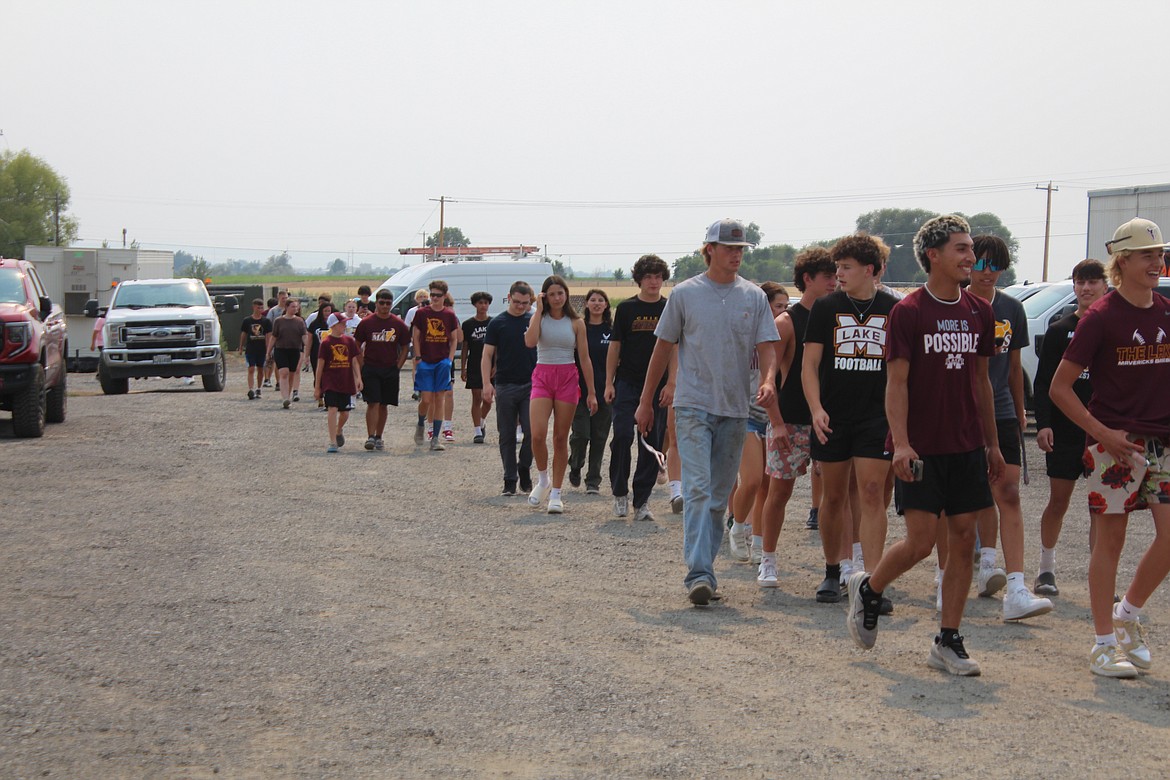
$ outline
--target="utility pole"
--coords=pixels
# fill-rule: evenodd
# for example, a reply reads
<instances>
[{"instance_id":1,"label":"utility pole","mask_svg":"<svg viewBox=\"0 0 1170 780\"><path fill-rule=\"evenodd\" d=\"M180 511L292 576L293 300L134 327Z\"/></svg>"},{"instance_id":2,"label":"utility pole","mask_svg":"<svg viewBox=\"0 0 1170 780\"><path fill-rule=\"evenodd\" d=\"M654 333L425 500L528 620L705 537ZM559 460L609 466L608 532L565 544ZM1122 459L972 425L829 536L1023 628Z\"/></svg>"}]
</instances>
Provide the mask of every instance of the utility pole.
<instances>
[{"instance_id":1,"label":"utility pole","mask_svg":"<svg viewBox=\"0 0 1170 780\"><path fill-rule=\"evenodd\" d=\"M127 244L127 229L123 227L122 232L122 248L125 249Z\"/></svg>"},{"instance_id":2,"label":"utility pole","mask_svg":"<svg viewBox=\"0 0 1170 780\"><path fill-rule=\"evenodd\" d=\"M1037 190L1047 190L1047 200L1044 243L1043 258L1042 281L1047 283L1049 260L1051 214L1052 195L1053 191L1059 191L1059 188L1054 187L1050 180L1046 186L1036 185Z\"/></svg>"},{"instance_id":3,"label":"utility pole","mask_svg":"<svg viewBox=\"0 0 1170 780\"><path fill-rule=\"evenodd\" d=\"M54 241L54 246L60 246L60 225L59 221L60 207L60 197L59 192L54 195L54 232L55 236Z\"/></svg>"},{"instance_id":4,"label":"utility pole","mask_svg":"<svg viewBox=\"0 0 1170 780\"><path fill-rule=\"evenodd\" d=\"M438 240L436 245L436 249L445 246L444 234L445 214L445 204L448 200L444 195L437 199L431 198L431 201L438 201L440 204L440 226L438 234ZM437 260L438 252L436 251L435 254ZM458 202L456 201L449 201L452 202Z\"/></svg>"}]
</instances>

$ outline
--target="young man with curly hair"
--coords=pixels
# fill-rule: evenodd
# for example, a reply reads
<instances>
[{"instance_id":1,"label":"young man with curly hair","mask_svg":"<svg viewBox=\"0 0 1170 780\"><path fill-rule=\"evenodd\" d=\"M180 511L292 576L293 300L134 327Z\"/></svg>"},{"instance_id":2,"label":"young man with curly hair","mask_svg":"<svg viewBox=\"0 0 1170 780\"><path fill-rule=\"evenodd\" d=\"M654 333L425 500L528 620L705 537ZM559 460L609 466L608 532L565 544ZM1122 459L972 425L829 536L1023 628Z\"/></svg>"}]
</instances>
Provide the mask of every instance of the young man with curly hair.
<instances>
[{"instance_id":1,"label":"young man with curly hair","mask_svg":"<svg viewBox=\"0 0 1170 780\"><path fill-rule=\"evenodd\" d=\"M1089 595L1096 640L1090 655L1090 672L1107 677L1134 677L1151 666L1151 656L1140 622L1143 607L1170 571L1170 405L1165 398L1170 382L1170 301L1155 292L1163 266L1163 250L1167 247L1157 224L1137 217L1118 228L1107 247L1112 256L1107 271L1116 289L1092 305L1079 323L1052 380L1050 398L1088 437L1083 461L1087 471L1088 503L1094 536L1089 563ZM1131 512L1150 509L1156 534L1140 561L1123 599L1114 605L1117 571ZM1093 395L1086 409L1072 386L1087 367L1093 380Z\"/></svg>"},{"instance_id":2,"label":"young man with curly hair","mask_svg":"<svg viewBox=\"0 0 1170 780\"><path fill-rule=\"evenodd\" d=\"M958 631L970 587L976 517L993 504L990 485L1002 476L1004 463L998 444L988 362L994 351L995 321L990 305L961 287L970 278L975 259L968 222L958 215L944 215L927 220L914 237L915 256L928 275L927 283L892 308L888 328L886 407L894 474L901 483L907 537L888 548L872 573L856 572L848 579L847 627L856 644L867 650L875 644L883 590L933 551L940 516L945 513L951 554L943 577L940 633L934 638L927 664L956 675L980 675L980 665L969 656Z\"/></svg>"},{"instance_id":3,"label":"young man with curly hair","mask_svg":"<svg viewBox=\"0 0 1170 780\"><path fill-rule=\"evenodd\" d=\"M890 454L885 445L889 429L885 409L887 331L890 313L898 300L875 287L890 250L884 242L863 233L838 240L829 253L837 268L838 291L813 303L804 340L802 383L811 414L812 438L810 444L812 458L821 464L822 494L819 529L826 563L824 580L817 588L816 601L833 604L839 601L842 566L851 568L855 557L876 566L880 562L886 538L886 509L885 492ZM847 507L851 478L857 482L861 518L859 556L853 554L851 519ZM888 600L884 604L884 615L893 609Z\"/></svg>"}]
</instances>

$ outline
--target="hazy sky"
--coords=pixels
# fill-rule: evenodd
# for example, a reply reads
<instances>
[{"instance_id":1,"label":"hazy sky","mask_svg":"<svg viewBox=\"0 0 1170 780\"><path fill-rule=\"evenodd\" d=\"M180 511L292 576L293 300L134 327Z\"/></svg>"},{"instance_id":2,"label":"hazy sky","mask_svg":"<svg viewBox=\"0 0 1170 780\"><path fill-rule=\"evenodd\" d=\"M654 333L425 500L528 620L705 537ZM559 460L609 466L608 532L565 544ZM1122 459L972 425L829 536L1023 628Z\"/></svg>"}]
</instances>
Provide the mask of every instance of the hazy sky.
<instances>
[{"instance_id":1,"label":"hazy sky","mask_svg":"<svg viewBox=\"0 0 1170 780\"><path fill-rule=\"evenodd\" d=\"M626 268L643 252L657 252L670 261L699 247L706 224L727 215L759 223L766 243L802 244L851 232L858 214L883 207L996 212L1020 240L1021 278L1040 276L1046 195L1033 187L1054 179L1051 274L1058 278L1085 255L1087 189L1170 182L1170 101L1166 82L1170 3L1032 2L588 2L178 2L8 0L0 13L6 30L0 88L0 148L31 150L68 179L84 245L120 244L123 227L146 248L185 249L215 262L231 257L257 260L288 248L297 267L320 267L334 257L397 266L397 248L415 245L439 227L438 196L450 197L445 217L479 244L535 244L579 270Z\"/></svg>"}]
</instances>

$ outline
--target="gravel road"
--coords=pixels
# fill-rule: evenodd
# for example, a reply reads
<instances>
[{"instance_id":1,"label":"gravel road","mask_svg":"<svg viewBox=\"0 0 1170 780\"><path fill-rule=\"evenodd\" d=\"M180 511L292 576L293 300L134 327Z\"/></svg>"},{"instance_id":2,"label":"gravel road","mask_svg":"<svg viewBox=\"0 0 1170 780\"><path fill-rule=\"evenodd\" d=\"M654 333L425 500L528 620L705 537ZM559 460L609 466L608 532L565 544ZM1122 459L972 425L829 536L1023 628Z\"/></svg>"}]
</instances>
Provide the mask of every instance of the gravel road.
<instances>
[{"instance_id":1,"label":"gravel road","mask_svg":"<svg viewBox=\"0 0 1170 780\"><path fill-rule=\"evenodd\" d=\"M635 523L610 517L610 499L568 489L563 517L530 512L523 497L503 498L494 429L486 446L470 444L465 391L456 392L458 443L442 454L413 446L411 404L392 412L385 453L365 453L358 419L341 454L326 455L325 419L309 400L282 412L276 395L248 402L240 364L232 359L227 393L213 395L175 380L137 381L127 396L103 397L91 376L70 375L69 419L38 440L15 440L6 414L0 421L0 533L0 775L7 777L881 777L1162 777L1170 723L1170 600L1164 585L1149 603L1148 633L1155 659L1154 670L1135 681L1101 680L1086 670L1092 635L1086 594L1087 518L1080 490L1061 539L1057 612L1020 625L1001 624L999 600L972 599L964 626L968 647L984 668L982 678L950 678L924 665L935 624L933 569L924 563L895 584L895 615L882 621L877 647L867 654L852 647L839 605L816 605L811 596L822 574L817 536L803 529L808 492L798 488L781 541L779 590L758 591L753 567L719 560L723 603L703 610L689 607L682 588L681 524L656 494L657 522ZM1043 477L1024 489L1030 580L1038 553L1038 518L1047 494ZM1126 581L1153 532L1149 514L1135 515L1122 569ZM1029 459L1038 474L1043 459L1029 436Z\"/></svg>"}]
</instances>

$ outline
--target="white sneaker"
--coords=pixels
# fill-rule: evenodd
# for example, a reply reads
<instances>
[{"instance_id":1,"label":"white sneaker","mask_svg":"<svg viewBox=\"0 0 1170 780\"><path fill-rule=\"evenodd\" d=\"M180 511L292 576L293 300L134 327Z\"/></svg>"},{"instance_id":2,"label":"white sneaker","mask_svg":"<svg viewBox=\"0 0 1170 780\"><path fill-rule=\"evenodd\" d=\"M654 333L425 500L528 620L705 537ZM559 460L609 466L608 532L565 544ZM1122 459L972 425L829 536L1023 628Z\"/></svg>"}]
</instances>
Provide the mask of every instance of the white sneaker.
<instances>
[{"instance_id":1,"label":"white sneaker","mask_svg":"<svg viewBox=\"0 0 1170 780\"><path fill-rule=\"evenodd\" d=\"M1131 664L1139 669L1148 670L1151 666L1151 656L1149 647L1145 640L1144 632L1139 621L1124 621L1114 615L1113 621L1115 634L1117 638L1121 649Z\"/></svg>"},{"instance_id":2,"label":"white sneaker","mask_svg":"<svg viewBox=\"0 0 1170 780\"><path fill-rule=\"evenodd\" d=\"M613 510L615 516L620 518L627 517L629 513L629 503L628 496L614 497L614 506Z\"/></svg>"},{"instance_id":3,"label":"white sneaker","mask_svg":"<svg viewBox=\"0 0 1170 780\"><path fill-rule=\"evenodd\" d=\"M1053 610L1053 605L1051 600L1034 596L1028 589L1022 588L1006 595L1003 600L1003 618L1004 622L1020 620L1045 614Z\"/></svg>"},{"instance_id":4,"label":"white sneaker","mask_svg":"<svg viewBox=\"0 0 1170 780\"><path fill-rule=\"evenodd\" d=\"M941 613L943 602L942 577L936 577L936 612Z\"/></svg>"},{"instance_id":5,"label":"white sneaker","mask_svg":"<svg viewBox=\"0 0 1170 780\"><path fill-rule=\"evenodd\" d=\"M634 521L653 521L655 518L650 509L648 503L635 508Z\"/></svg>"},{"instance_id":6,"label":"white sneaker","mask_svg":"<svg viewBox=\"0 0 1170 780\"><path fill-rule=\"evenodd\" d=\"M533 488L528 498L528 504L535 507L541 505L547 496L551 488L551 484L541 486L539 479Z\"/></svg>"},{"instance_id":7,"label":"white sneaker","mask_svg":"<svg viewBox=\"0 0 1170 780\"><path fill-rule=\"evenodd\" d=\"M1119 678L1135 678L1139 675L1136 668L1127 658L1124 652L1117 645L1096 645L1090 655L1090 671L1094 674L1106 677Z\"/></svg>"},{"instance_id":8,"label":"white sneaker","mask_svg":"<svg viewBox=\"0 0 1170 780\"><path fill-rule=\"evenodd\" d=\"M757 579L758 587L765 588L774 588L778 587L777 574L777 569L774 561L767 561L759 563L759 573Z\"/></svg>"},{"instance_id":9,"label":"white sneaker","mask_svg":"<svg viewBox=\"0 0 1170 780\"><path fill-rule=\"evenodd\" d=\"M1004 588L1007 582L1007 577L1006 573L1002 568L996 567L985 567L981 565L978 574L978 595L981 597L990 597Z\"/></svg>"},{"instance_id":10,"label":"white sneaker","mask_svg":"<svg viewBox=\"0 0 1170 780\"><path fill-rule=\"evenodd\" d=\"M747 536L747 525L736 522L732 526L728 535L729 541L729 549L731 557L738 562L748 562L750 559L750 541Z\"/></svg>"},{"instance_id":11,"label":"white sneaker","mask_svg":"<svg viewBox=\"0 0 1170 780\"><path fill-rule=\"evenodd\" d=\"M547 510L547 514L563 514L564 508L563 501L558 498L554 499L550 499L548 503Z\"/></svg>"},{"instance_id":12,"label":"white sneaker","mask_svg":"<svg viewBox=\"0 0 1170 780\"><path fill-rule=\"evenodd\" d=\"M763 553L762 546L762 539L758 538L753 535L751 542L751 548L750 552L751 556L751 564L759 566L762 562L762 557Z\"/></svg>"}]
</instances>

